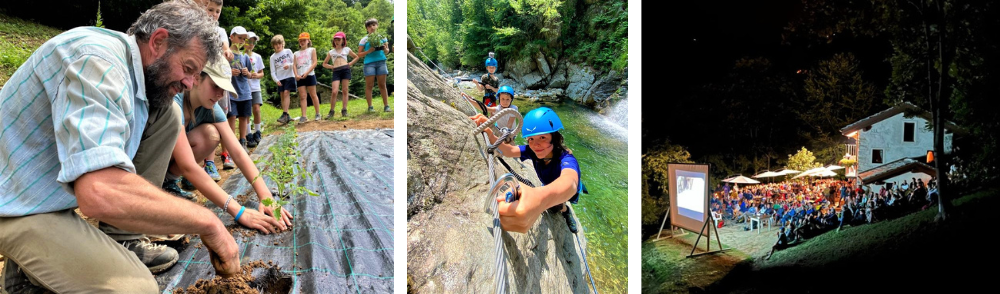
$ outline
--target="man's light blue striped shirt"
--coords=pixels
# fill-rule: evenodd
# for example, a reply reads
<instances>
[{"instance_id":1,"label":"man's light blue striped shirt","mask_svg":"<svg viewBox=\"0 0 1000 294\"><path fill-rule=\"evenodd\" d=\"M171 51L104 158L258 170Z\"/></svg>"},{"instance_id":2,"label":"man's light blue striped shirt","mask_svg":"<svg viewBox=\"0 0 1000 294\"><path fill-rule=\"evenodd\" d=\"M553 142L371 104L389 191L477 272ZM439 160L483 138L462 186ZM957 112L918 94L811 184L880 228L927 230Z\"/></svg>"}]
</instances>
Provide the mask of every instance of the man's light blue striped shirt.
<instances>
[{"instance_id":1,"label":"man's light blue striped shirt","mask_svg":"<svg viewBox=\"0 0 1000 294\"><path fill-rule=\"evenodd\" d=\"M93 27L82 27L67 31L46 42L33 53L0 90L0 198L0 217L24 216L78 207L71 184L84 174L109 167L117 167L135 174L135 168L132 162L148 117L142 62L135 38L122 33Z\"/></svg>"}]
</instances>

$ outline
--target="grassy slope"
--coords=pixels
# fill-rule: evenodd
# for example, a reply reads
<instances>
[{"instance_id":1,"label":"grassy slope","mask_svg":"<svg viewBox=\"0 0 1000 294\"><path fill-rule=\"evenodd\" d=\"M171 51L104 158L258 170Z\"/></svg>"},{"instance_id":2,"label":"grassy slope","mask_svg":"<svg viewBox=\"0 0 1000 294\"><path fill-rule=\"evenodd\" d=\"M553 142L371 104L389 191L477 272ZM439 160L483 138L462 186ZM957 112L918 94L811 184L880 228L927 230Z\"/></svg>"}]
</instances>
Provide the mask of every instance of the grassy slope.
<instances>
[{"instance_id":1,"label":"grassy slope","mask_svg":"<svg viewBox=\"0 0 1000 294\"><path fill-rule=\"evenodd\" d=\"M5 84L10 77L17 69L30 55L33 51L46 41L62 32L60 30L8 16L0 13L0 85Z\"/></svg>"},{"instance_id":2,"label":"grassy slope","mask_svg":"<svg viewBox=\"0 0 1000 294\"><path fill-rule=\"evenodd\" d=\"M669 255L670 250L665 250L648 243L643 245L643 289L651 292L666 291L682 291L706 289L711 292L817 292L874 290L868 286L895 291L912 290L916 291L951 290L989 285L993 266L1000 260L996 254L988 250L992 236L992 208L1000 206L1000 190L995 189L968 195L953 202L956 206L946 222L935 222L936 210L921 211L893 220L855 227L848 227L838 233L830 232L816 237L803 244L775 253L771 260L739 260L732 270L719 266L703 269L703 275L715 270L730 271L723 278L706 287L688 281L678 275L671 275L671 268L688 262L683 256ZM713 260L705 258L699 261L709 263Z\"/></svg>"}]
</instances>

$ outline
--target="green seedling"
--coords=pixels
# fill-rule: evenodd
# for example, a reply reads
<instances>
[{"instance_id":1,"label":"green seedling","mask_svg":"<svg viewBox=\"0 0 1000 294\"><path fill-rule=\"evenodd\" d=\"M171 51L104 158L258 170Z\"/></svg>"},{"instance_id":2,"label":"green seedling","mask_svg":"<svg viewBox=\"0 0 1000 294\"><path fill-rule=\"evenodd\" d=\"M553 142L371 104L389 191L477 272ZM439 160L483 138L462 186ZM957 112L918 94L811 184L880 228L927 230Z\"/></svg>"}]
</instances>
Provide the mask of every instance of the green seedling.
<instances>
[{"instance_id":1,"label":"green seedling","mask_svg":"<svg viewBox=\"0 0 1000 294\"><path fill-rule=\"evenodd\" d=\"M385 44L384 43L383 41L385 38L384 36L376 31L376 32L367 35L367 41L371 48L378 48Z\"/></svg>"},{"instance_id":2,"label":"green seedling","mask_svg":"<svg viewBox=\"0 0 1000 294\"><path fill-rule=\"evenodd\" d=\"M302 178L312 178L311 174L304 172L298 167L297 154L298 143L296 139L298 136L293 126L288 126L278 138L276 143L268 148L272 155L263 162L262 174L256 177L258 178L262 175L268 176L276 185L277 193L274 200L270 199L263 199L260 203L273 209L275 219L280 219L283 205L288 204L292 197L297 197L301 195L318 196L318 194L302 186L298 185L297 179Z\"/></svg>"}]
</instances>

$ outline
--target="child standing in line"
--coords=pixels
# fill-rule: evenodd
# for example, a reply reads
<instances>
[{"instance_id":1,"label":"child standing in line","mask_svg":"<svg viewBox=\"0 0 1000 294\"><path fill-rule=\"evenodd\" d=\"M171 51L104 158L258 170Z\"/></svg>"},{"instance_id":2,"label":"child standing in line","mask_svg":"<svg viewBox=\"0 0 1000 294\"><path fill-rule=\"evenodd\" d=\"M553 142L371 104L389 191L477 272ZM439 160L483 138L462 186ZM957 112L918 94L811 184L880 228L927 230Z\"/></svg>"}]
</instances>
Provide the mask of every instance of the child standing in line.
<instances>
[{"instance_id":1,"label":"child standing in line","mask_svg":"<svg viewBox=\"0 0 1000 294\"><path fill-rule=\"evenodd\" d=\"M255 148L261 139L262 126L260 109L262 102L260 80L264 75L263 73L264 65L261 55L253 51L259 39L257 35L253 32L248 32L248 40L245 46L247 54L251 57L251 61L252 65L250 77L250 86L252 99L253 131L247 135L247 147L251 148Z\"/></svg>"},{"instance_id":2,"label":"child standing in line","mask_svg":"<svg viewBox=\"0 0 1000 294\"><path fill-rule=\"evenodd\" d=\"M229 124L236 134L236 119L239 119L239 132L238 139L241 146L245 149L247 144L246 139L248 128L248 121L251 114L251 108L252 101L249 78L251 73L252 64L248 55L241 52L245 42L248 36L248 32L241 26L236 26L231 30L230 37L231 49L235 52L233 62L231 63L232 73L232 83L236 91L237 95L231 95L230 104L230 110L228 115ZM224 145L222 157L225 169L236 168Z\"/></svg>"},{"instance_id":3,"label":"child standing in line","mask_svg":"<svg viewBox=\"0 0 1000 294\"><path fill-rule=\"evenodd\" d=\"M323 67L329 69L333 69L333 74L331 88L332 88L331 107L326 119L331 119L334 115L334 111L338 92L342 84L342 107L341 111L342 117L346 117L347 113L347 107L349 86L351 78L351 67L358 60L359 56L346 46L346 34L343 32L337 32L334 36L332 42L332 47L323 63ZM353 60L347 61L348 56ZM332 60L331 64L327 63Z\"/></svg>"},{"instance_id":4,"label":"child standing in line","mask_svg":"<svg viewBox=\"0 0 1000 294\"><path fill-rule=\"evenodd\" d=\"M293 66L295 57L291 50L283 48L285 44L283 36L279 34L274 36L270 42L275 52L270 58L270 70L272 79L276 82L281 100L283 114L278 118L277 122L283 124L288 123L291 119L288 113L290 91L296 89L296 83L295 78L298 74L296 67Z\"/></svg>"},{"instance_id":5,"label":"child standing in line","mask_svg":"<svg viewBox=\"0 0 1000 294\"><path fill-rule=\"evenodd\" d=\"M298 40L300 51L295 52L295 62L297 69L296 81L300 98L301 116L298 123L303 123L307 121L306 115L307 105L307 96L312 98L315 114L315 121L320 119L319 109L320 105L316 91L316 86L317 82L314 70L317 64L316 50L312 46L309 33L304 32L299 35Z\"/></svg>"},{"instance_id":6,"label":"child standing in line","mask_svg":"<svg viewBox=\"0 0 1000 294\"><path fill-rule=\"evenodd\" d=\"M359 41L359 57L364 57L364 71L366 86L366 97L368 104L368 112L373 111L372 100L372 89L376 79L378 80L380 92L382 97L385 113L390 111L387 100L388 93L385 79L388 73L386 62L386 55L389 51L389 47L385 44L388 40L384 38L381 40L382 46L375 47L371 46L370 42L375 40L368 40L368 35ZM369 35L375 33L378 27L378 22L374 17L365 22L365 26Z\"/></svg>"}]
</instances>

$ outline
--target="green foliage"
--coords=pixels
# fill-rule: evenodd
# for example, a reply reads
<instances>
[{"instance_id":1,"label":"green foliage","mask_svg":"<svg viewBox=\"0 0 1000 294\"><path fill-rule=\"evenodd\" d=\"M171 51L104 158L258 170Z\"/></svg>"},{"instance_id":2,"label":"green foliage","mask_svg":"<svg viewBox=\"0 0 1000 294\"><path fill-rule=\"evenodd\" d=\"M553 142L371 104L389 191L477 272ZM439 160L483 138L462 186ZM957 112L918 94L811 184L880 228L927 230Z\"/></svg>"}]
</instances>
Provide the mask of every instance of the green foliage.
<instances>
[{"instance_id":1,"label":"green foliage","mask_svg":"<svg viewBox=\"0 0 1000 294\"><path fill-rule=\"evenodd\" d=\"M267 148L271 155L263 164L262 173L258 177L265 175L275 182L277 191L276 200L266 199L262 200L263 205L274 208L274 216L276 220L281 218L280 210L283 205L288 203L288 199L302 195L318 196L318 194L298 184L299 179L312 178L311 174L304 172L296 157L298 145L297 139L298 135L293 126L289 125L284 129L282 134L278 137L276 143Z\"/></svg>"},{"instance_id":2,"label":"green foliage","mask_svg":"<svg viewBox=\"0 0 1000 294\"><path fill-rule=\"evenodd\" d=\"M104 28L103 20L101 15L100 4L100 0L98 3L97 14L95 24L94 26L97 27Z\"/></svg>"},{"instance_id":3,"label":"green foliage","mask_svg":"<svg viewBox=\"0 0 1000 294\"><path fill-rule=\"evenodd\" d=\"M33 52L47 40L62 32L56 29L34 23L5 15L0 13L0 54L0 85L5 84L12 74L27 61Z\"/></svg>"},{"instance_id":4,"label":"green foliage","mask_svg":"<svg viewBox=\"0 0 1000 294\"><path fill-rule=\"evenodd\" d=\"M788 156L788 161L786 167L787 168L800 171L804 171L815 168L824 166L821 163L815 162L816 158L811 151L808 150L803 146L796 154Z\"/></svg>"},{"instance_id":5,"label":"green foliage","mask_svg":"<svg viewBox=\"0 0 1000 294\"><path fill-rule=\"evenodd\" d=\"M565 56L576 62L586 62L595 67L610 67L621 70L627 65L627 3L623 1L602 1L590 4L575 0L467 0L447 1L416 0L408 2L408 34L430 60L446 67L469 67L484 70L484 60L489 52L495 52L501 68L507 63L531 57L537 52L556 59Z\"/></svg>"},{"instance_id":6,"label":"green foliage","mask_svg":"<svg viewBox=\"0 0 1000 294\"><path fill-rule=\"evenodd\" d=\"M393 14L393 4L387 0L355 1L295 0L248 0L242 1L225 2L219 21L222 27L228 29L238 25L256 33L259 39L254 51L262 56L265 66L265 75L270 71L269 58L275 51L269 42L274 35L281 34L285 40L285 48L294 52L300 50L297 40L298 35L303 32L308 32L317 56L317 64L315 70L318 82L329 86L333 72L322 67L322 63L332 46L332 36L339 31L343 31L347 36L346 45L357 54L359 41L367 34L364 24L365 20L372 18L379 20L380 29L390 25ZM351 93L364 98L363 60L359 60L352 68ZM391 84L394 77L393 53L389 53L387 63L389 74L386 80ZM270 78L265 78L260 80L266 92L274 92L277 86ZM378 86L373 91L378 93Z\"/></svg>"},{"instance_id":7,"label":"green foliage","mask_svg":"<svg viewBox=\"0 0 1000 294\"><path fill-rule=\"evenodd\" d=\"M684 147L677 145L673 145L668 142L664 143L653 148L642 155L642 171L643 175L642 188L642 215L643 225L654 224L667 208L669 204L667 198L662 196L668 194L669 180L668 165L672 163L691 163L690 154ZM652 196L650 190L658 192L659 196Z\"/></svg>"}]
</instances>

